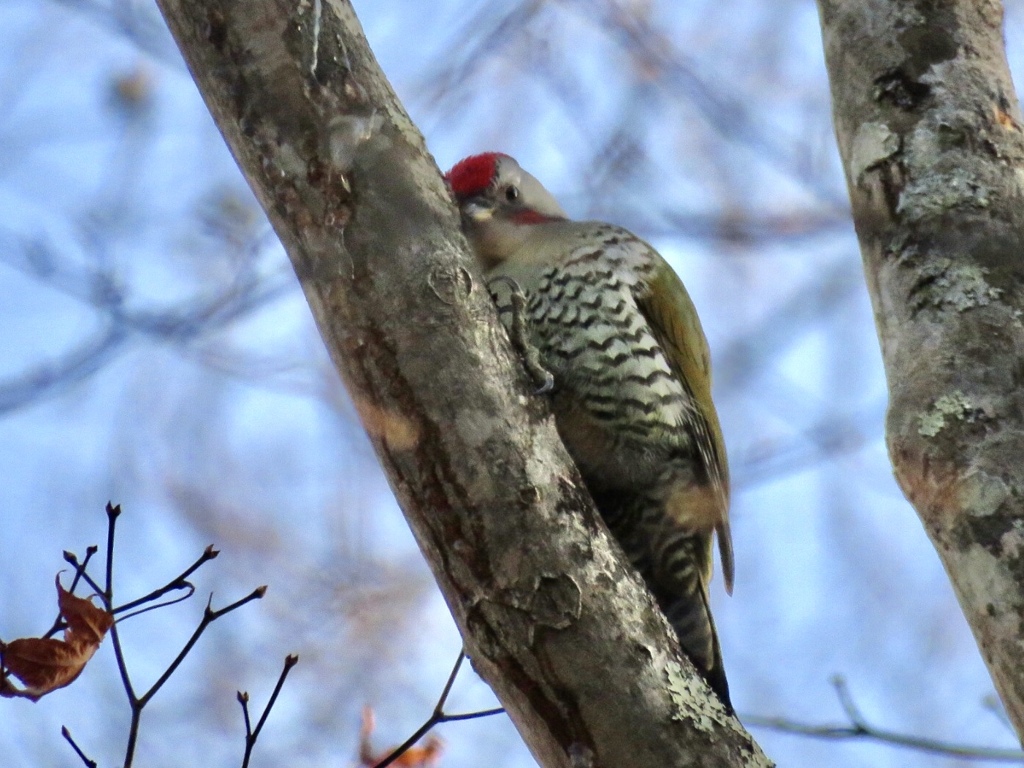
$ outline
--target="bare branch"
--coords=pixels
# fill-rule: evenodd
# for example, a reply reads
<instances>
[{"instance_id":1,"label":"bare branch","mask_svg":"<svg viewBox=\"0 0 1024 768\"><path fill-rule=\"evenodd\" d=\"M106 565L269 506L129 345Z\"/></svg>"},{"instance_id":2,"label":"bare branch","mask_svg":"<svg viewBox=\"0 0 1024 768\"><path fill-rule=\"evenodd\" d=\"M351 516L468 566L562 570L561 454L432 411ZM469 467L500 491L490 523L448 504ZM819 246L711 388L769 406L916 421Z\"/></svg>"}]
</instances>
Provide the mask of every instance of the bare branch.
<instances>
[{"instance_id":1,"label":"bare branch","mask_svg":"<svg viewBox=\"0 0 1024 768\"><path fill-rule=\"evenodd\" d=\"M786 733L831 740L864 739L927 753L985 761L1013 763L1024 763L1024 751L964 745L936 739L906 735L870 724L856 706L845 682L841 677L834 677L833 683L841 705L848 719L848 725L818 725L799 722L788 718L753 715L745 715L742 719L748 725Z\"/></svg>"},{"instance_id":2,"label":"bare branch","mask_svg":"<svg viewBox=\"0 0 1024 768\"><path fill-rule=\"evenodd\" d=\"M504 709L500 708L450 715L444 713L444 707L465 658L465 651L461 649L459 654L432 712L431 716L410 736L401 744L381 759L375 759L369 749L368 742L369 734L364 732L364 743L361 749L361 758L368 768L386 768L404 755L425 735L437 725L442 723L482 718L504 713Z\"/></svg>"},{"instance_id":3,"label":"bare branch","mask_svg":"<svg viewBox=\"0 0 1024 768\"><path fill-rule=\"evenodd\" d=\"M239 691L237 697L243 711L245 730L245 747L242 764L242 768L248 768L252 752L261 731L282 689L289 672L298 662L298 655L288 655L285 659L283 667L270 697L254 729L252 727L248 708L249 696L247 692Z\"/></svg>"},{"instance_id":4,"label":"bare branch","mask_svg":"<svg viewBox=\"0 0 1024 768\"><path fill-rule=\"evenodd\" d=\"M146 595L111 609L112 613L116 614L125 612L154 601L158 599L169 592L181 590L186 590L186 594L155 606L149 606L143 610L146 611L172 604L190 598L195 591L194 585L186 579L202 565L218 556L220 552L210 545L203 552L196 561L168 583ZM121 620L139 615L142 611L138 611L121 617Z\"/></svg>"},{"instance_id":5,"label":"bare branch","mask_svg":"<svg viewBox=\"0 0 1024 768\"><path fill-rule=\"evenodd\" d=\"M62 726L61 731L62 737L67 741L86 767L89 768L97 768L97 764L95 760L90 759L78 745L73 738L69 730L66 726Z\"/></svg>"}]
</instances>

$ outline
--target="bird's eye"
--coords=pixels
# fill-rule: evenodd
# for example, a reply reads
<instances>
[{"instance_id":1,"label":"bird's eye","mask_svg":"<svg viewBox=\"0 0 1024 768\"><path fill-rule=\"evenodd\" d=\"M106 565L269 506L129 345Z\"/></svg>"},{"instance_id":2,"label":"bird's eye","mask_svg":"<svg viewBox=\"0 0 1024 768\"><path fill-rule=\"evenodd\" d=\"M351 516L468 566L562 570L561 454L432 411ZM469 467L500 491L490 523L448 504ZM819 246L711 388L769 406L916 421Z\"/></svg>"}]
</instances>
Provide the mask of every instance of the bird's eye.
<instances>
[{"instance_id":1,"label":"bird's eye","mask_svg":"<svg viewBox=\"0 0 1024 768\"><path fill-rule=\"evenodd\" d=\"M519 197L520 192L518 188L513 185L508 185L505 190L505 196L507 201L511 202L515 202Z\"/></svg>"}]
</instances>

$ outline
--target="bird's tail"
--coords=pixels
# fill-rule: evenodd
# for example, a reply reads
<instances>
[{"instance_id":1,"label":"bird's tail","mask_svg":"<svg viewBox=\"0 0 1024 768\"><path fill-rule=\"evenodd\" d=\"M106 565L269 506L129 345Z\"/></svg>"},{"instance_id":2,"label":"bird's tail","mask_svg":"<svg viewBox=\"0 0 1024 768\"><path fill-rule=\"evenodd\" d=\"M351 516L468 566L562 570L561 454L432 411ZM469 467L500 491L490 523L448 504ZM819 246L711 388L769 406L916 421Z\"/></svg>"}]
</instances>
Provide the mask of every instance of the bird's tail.
<instances>
[{"instance_id":1,"label":"bird's tail","mask_svg":"<svg viewBox=\"0 0 1024 768\"><path fill-rule=\"evenodd\" d=\"M718 636L709 605L706 586L697 583L693 592L666 598L656 596L671 625L675 629L681 646L731 713L732 708L728 684L724 669Z\"/></svg>"},{"instance_id":2,"label":"bird's tail","mask_svg":"<svg viewBox=\"0 0 1024 768\"><path fill-rule=\"evenodd\" d=\"M663 506L654 500L607 493L595 493L595 500L611 530L633 564L638 570L677 634L681 647L729 710L733 712L717 633L710 608L708 589L712 570L712 531L694 532L667 519L663 512Z\"/></svg>"}]
</instances>

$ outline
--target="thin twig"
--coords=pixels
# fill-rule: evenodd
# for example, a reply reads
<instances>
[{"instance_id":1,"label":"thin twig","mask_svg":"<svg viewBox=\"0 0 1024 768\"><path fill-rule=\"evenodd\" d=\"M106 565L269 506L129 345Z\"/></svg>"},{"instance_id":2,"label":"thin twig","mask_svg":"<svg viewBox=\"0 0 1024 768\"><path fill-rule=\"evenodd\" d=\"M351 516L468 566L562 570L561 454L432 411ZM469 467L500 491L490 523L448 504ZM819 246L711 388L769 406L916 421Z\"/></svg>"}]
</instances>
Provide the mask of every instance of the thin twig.
<instances>
[{"instance_id":1,"label":"thin twig","mask_svg":"<svg viewBox=\"0 0 1024 768\"><path fill-rule=\"evenodd\" d=\"M114 545L116 522L121 513L120 505L112 505L109 501L106 506L106 512L108 519L108 527L105 575L105 589L103 593L106 599L107 609L111 611L113 604L113 571Z\"/></svg>"},{"instance_id":2,"label":"thin twig","mask_svg":"<svg viewBox=\"0 0 1024 768\"><path fill-rule=\"evenodd\" d=\"M248 595L218 610L212 610L212 594L204 611L204 615L196 629L175 658L164 672L150 688L138 701L140 709L146 705L176 670L203 633L214 621L253 600L262 598L268 588L264 585L257 588Z\"/></svg>"},{"instance_id":3,"label":"thin twig","mask_svg":"<svg viewBox=\"0 0 1024 768\"><path fill-rule=\"evenodd\" d=\"M386 758L373 764L372 768L386 768L399 758L412 747L428 732L437 724L438 720L433 716L423 724L404 742L393 750Z\"/></svg>"},{"instance_id":4,"label":"thin twig","mask_svg":"<svg viewBox=\"0 0 1024 768\"><path fill-rule=\"evenodd\" d=\"M101 599L105 603L106 603L103 593L103 589L88 573L83 571L82 575L82 579Z\"/></svg>"},{"instance_id":5,"label":"thin twig","mask_svg":"<svg viewBox=\"0 0 1024 768\"><path fill-rule=\"evenodd\" d=\"M98 550L98 546L94 545L89 545L86 550L86 558L81 562L79 562L76 554L67 550L63 551L63 557L65 561L72 565L75 569L75 574L68 589L69 592L74 592L79 582L83 577L88 578L86 571L88 564L92 557ZM45 638L51 637L59 631L65 629L67 625L62 619L62 614L58 613L51 628L42 636Z\"/></svg>"},{"instance_id":6,"label":"thin twig","mask_svg":"<svg viewBox=\"0 0 1024 768\"><path fill-rule=\"evenodd\" d=\"M163 603L158 606L152 606L146 610L184 600L193 595L196 588L186 579L200 567L219 555L219 550L214 549L213 545L208 545L197 560L184 571L169 582L163 586L142 597L112 609L112 613L116 614L131 610L141 605L154 601L169 592L182 589L189 589L189 594L167 603ZM141 611L132 615L138 615Z\"/></svg>"},{"instance_id":7,"label":"thin twig","mask_svg":"<svg viewBox=\"0 0 1024 768\"><path fill-rule=\"evenodd\" d=\"M131 717L127 750L124 768L131 768L136 744L141 716L143 709L177 669L206 629L215 620L251 601L263 597L266 591L266 586L261 586L248 595L218 610L211 609L212 594L204 611L204 615L195 631L169 666L151 687L141 696L136 696L129 683L125 682L131 708ZM120 667L120 645L115 625L111 628L112 636L115 642L115 654L118 658ZM122 677L127 682L127 669Z\"/></svg>"},{"instance_id":8,"label":"thin twig","mask_svg":"<svg viewBox=\"0 0 1024 768\"><path fill-rule=\"evenodd\" d=\"M64 560L75 567L75 575L68 590L74 592L80 579L84 576L89 563L94 555L98 552L98 545L89 545L86 549L86 555L84 560L80 564L75 553L65 550L63 553Z\"/></svg>"},{"instance_id":9,"label":"thin twig","mask_svg":"<svg viewBox=\"0 0 1024 768\"><path fill-rule=\"evenodd\" d=\"M89 563L92 558L98 551L99 547L96 544L87 546L85 559L79 563L75 554L69 551L64 551L63 554L64 559L75 567L76 571L75 575L69 588L69 591L74 591L80 578L81 578L87 568Z\"/></svg>"},{"instance_id":10,"label":"thin twig","mask_svg":"<svg viewBox=\"0 0 1024 768\"><path fill-rule=\"evenodd\" d=\"M439 717L443 715L443 709L451 690L458 675L462 664L465 658L465 654L464 649L461 649L436 704L434 710L434 715Z\"/></svg>"},{"instance_id":11,"label":"thin twig","mask_svg":"<svg viewBox=\"0 0 1024 768\"><path fill-rule=\"evenodd\" d=\"M432 714L415 732L400 745L392 750L384 759L373 764L372 768L387 768L404 754L435 726L441 723L470 720L504 713L504 708L497 708L468 713L444 714L443 709L465 658L465 653L463 648L459 654L437 701Z\"/></svg>"},{"instance_id":12,"label":"thin twig","mask_svg":"<svg viewBox=\"0 0 1024 768\"><path fill-rule=\"evenodd\" d=\"M252 732L251 727L251 721L248 708L249 696L248 692L242 691L238 691L236 697L242 707L243 713L243 718L247 741L249 736Z\"/></svg>"},{"instance_id":13,"label":"thin twig","mask_svg":"<svg viewBox=\"0 0 1024 768\"><path fill-rule=\"evenodd\" d=\"M252 735L254 743L262 729L283 687L286 678L291 669L298 663L298 656L295 654L289 654L286 658L280 675L273 691Z\"/></svg>"},{"instance_id":14,"label":"thin twig","mask_svg":"<svg viewBox=\"0 0 1024 768\"><path fill-rule=\"evenodd\" d=\"M242 763L242 768L248 768L251 754L261 731L275 703L289 672L298 663L298 656L290 653L285 659L283 668L272 693L255 728L251 729L251 722L248 708L249 696L247 692L239 691L237 695L238 700L242 707L246 733L245 742L245 750Z\"/></svg>"},{"instance_id":15,"label":"thin twig","mask_svg":"<svg viewBox=\"0 0 1024 768\"><path fill-rule=\"evenodd\" d=\"M119 673L130 705L131 715L124 764L124 768L131 768L137 743L142 711L149 702L181 664L205 630L213 621L251 601L263 597L267 587L262 586L243 598L216 611L211 608L212 595L206 607L200 624L175 658L152 686L140 697L136 692L129 675L117 623L111 626L111 638ZM189 591L185 598L177 598L161 605L173 604L194 594L194 586L186 578L220 553L209 545L197 560L184 571L161 588L115 609L113 605L114 596L113 579L113 558L117 517L121 514L120 506L107 503L106 512L108 520L107 547L105 566L105 586L99 592L107 610L112 612L128 610L156 599L170 591L185 589ZM83 568L81 577L94 584ZM125 619L144 611L136 611L120 618Z\"/></svg>"},{"instance_id":16,"label":"thin twig","mask_svg":"<svg viewBox=\"0 0 1024 768\"><path fill-rule=\"evenodd\" d=\"M170 606L187 600L195 594L195 586L189 582L180 588L188 590L186 594L177 597L166 601L147 606L128 614L119 617L117 622L122 622L136 617L150 611ZM114 614L125 609L119 608L110 612Z\"/></svg>"},{"instance_id":17,"label":"thin twig","mask_svg":"<svg viewBox=\"0 0 1024 768\"><path fill-rule=\"evenodd\" d=\"M68 742L87 768L97 768L97 762L87 757L83 751L74 740L69 730L66 726L62 726L61 733L64 739Z\"/></svg>"},{"instance_id":18,"label":"thin twig","mask_svg":"<svg viewBox=\"0 0 1024 768\"><path fill-rule=\"evenodd\" d=\"M836 740L862 738L893 746L952 757L969 758L982 761L1017 763L1024 764L1024 752L1018 750L981 747L957 744L929 738L912 736L895 732L869 724L854 702L844 679L837 676L831 679L841 706L848 720L848 725L817 725L797 722L783 717L745 716L741 718L744 723L751 726L816 738Z\"/></svg>"},{"instance_id":19,"label":"thin twig","mask_svg":"<svg viewBox=\"0 0 1024 768\"><path fill-rule=\"evenodd\" d=\"M455 722L488 717L504 713L505 711L503 707L489 709L466 713L444 714L438 722Z\"/></svg>"},{"instance_id":20,"label":"thin twig","mask_svg":"<svg viewBox=\"0 0 1024 768\"><path fill-rule=\"evenodd\" d=\"M131 708L131 716L124 768L131 768L137 741L141 710L128 670L117 624L113 623L110 629L111 640L120 678ZM82 576L99 594L105 608L109 611L113 609L113 564L116 521L121 513L120 505L113 505L108 501L105 510L107 517L107 535L105 559L105 585L101 590L83 569Z\"/></svg>"},{"instance_id":21,"label":"thin twig","mask_svg":"<svg viewBox=\"0 0 1024 768\"><path fill-rule=\"evenodd\" d=\"M86 570L91 560L98 551L96 546L87 546L85 559L80 562L76 553L64 551L64 559L74 567L75 574L69 591L73 591L84 580L99 596L105 609L112 614L124 614L109 628L118 669L129 704L131 715L123 767L131 768L138 740L141 715L145 707L181 664L209 625L219 618L264 595L267 586L260 586L248 595L220 609L212 609L212 594L199 624L175 658L144 694L138 695L131 680L119 632L119 623L144 612L185 600L194 594L196 587L187 579L203 565L218 556L219 552L211 545L187 568L164 585L141 597L114 608L114 552L117 520L121 513L120 505L106 504L107 528L104 585L98 585ZM246 733L246 753L243 765L247 766L252 749L279 695L289 671L297 662L297 656L289 655L269 700L254 730L250 721L247 705L249 695L238 693L245 717ZM65 726L61 733L88 768L95 768L96 764L79 748ZM8 694L2 656L0 644L0 692ZM166 594L184 589L188 593L160 603L154 603ZM47 636L67 627L59 614Z\"/></svg>"}]
</instances>

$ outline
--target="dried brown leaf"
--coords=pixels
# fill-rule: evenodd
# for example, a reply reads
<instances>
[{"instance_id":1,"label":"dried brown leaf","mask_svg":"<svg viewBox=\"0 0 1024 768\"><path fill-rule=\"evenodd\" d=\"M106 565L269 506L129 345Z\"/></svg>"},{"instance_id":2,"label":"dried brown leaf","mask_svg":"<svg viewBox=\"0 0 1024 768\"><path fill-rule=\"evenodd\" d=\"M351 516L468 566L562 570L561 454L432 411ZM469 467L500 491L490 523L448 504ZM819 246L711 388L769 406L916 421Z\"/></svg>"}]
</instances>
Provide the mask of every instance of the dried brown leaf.
<instances>
[{"instance_id":1,"label":"dried brown leaf","mask_svg":"<svg viewBox=\"0 0 1024 768\"><path fill-rule=\"evenodd\" d=\"M35 700L57 689L67 686L77 678L96 651L113 622L113 617L109 612L97 607L88 599L77 597L63 588L57 576L56 583L60 613L66 623L63 639L47 638L20 638L1 645L3 669L0 673L0 696L19 696ZM12 684L7 675L15 677L25 686L22 690Z\"/></svg>"}]
</instances>

